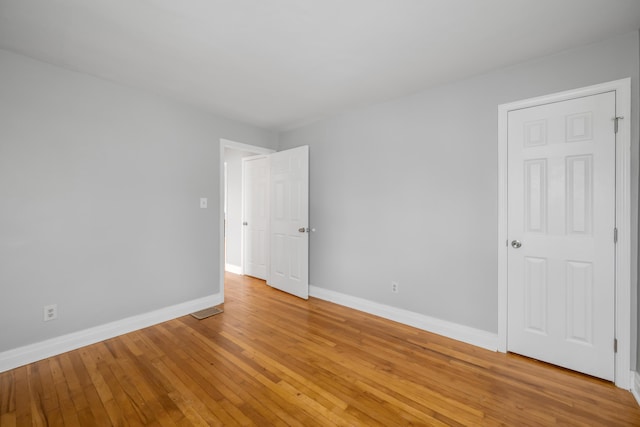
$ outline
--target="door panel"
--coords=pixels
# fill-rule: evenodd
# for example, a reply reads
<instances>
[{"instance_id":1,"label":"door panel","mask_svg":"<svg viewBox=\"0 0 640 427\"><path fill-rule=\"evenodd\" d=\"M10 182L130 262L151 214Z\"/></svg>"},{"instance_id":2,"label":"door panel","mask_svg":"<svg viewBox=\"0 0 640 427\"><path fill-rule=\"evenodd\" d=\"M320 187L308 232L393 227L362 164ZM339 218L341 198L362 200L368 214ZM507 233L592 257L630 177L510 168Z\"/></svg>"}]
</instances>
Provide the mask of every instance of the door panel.
<instances>
[{"instance_id":1,"label":"door panel","mask_svg":"<svg viewBox=\"0 0 640 427\"><path fill-rule=\"evenodd\" d=\"M548 316L547 293L547 260L543 258L529 257L524 257L525 267L524 276L525 296L525 327L527 331L542 334L547 334L547 320Z\"/></svg>"},{"instance_id":2,"label":"door panel","mask_svg":"<svg viewBox=\"0 0 640 427\"><path fill-rule=\"evenodd\" d=\"M614 378L614 277L615 245L612 237L615 224L615 134L612 120L615 116L615 93L610 92L601 94L512 111L508 113L508 318L507 350L610 380ZM521 241L521 248L510 245L513 240Z\"/></svg>"},{"instance_id":3,"label":"door panel","mask_svg":"<svg viewBox=\"0 0 640 427\"><path fill-rule=\"evenodd\" d=\"M304 146L293 149L275 153L270 155L271 169L271 221L270 225L271 257L271 270L268 284L274 287L302 298L308 299L308 188L309 176L308 161L309 155L308 146Z\"/></svg>"}]
</instances>

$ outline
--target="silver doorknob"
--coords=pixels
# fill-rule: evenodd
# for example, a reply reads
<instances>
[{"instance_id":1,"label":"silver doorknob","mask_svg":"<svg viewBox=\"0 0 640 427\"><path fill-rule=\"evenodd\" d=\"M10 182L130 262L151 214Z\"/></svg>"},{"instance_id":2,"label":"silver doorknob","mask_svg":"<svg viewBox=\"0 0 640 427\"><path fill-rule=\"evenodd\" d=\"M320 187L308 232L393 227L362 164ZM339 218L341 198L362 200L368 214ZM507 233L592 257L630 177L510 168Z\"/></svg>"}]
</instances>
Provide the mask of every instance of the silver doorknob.
<instances>
[{"instance_id":1,"label":"silver doorknob","mask_svg":"<svg viewBox=\"0 0 640 427\"><path fill-rule=\"evenodd\" d=\"M243 222L242 226L243 225L244 226L248 226L248 222Z\"/></svg>"},{"instance_id":2,"label":"silver doorknob","mask_svg":"<svg viewBox=\"0 0 640 427\"><path fill-rule=\"evenodd\" d=\"M511 246L516 249L520 248L522 245L522 243L518 240L514 240L511 242Z\"/></svg>"}]
</instances>

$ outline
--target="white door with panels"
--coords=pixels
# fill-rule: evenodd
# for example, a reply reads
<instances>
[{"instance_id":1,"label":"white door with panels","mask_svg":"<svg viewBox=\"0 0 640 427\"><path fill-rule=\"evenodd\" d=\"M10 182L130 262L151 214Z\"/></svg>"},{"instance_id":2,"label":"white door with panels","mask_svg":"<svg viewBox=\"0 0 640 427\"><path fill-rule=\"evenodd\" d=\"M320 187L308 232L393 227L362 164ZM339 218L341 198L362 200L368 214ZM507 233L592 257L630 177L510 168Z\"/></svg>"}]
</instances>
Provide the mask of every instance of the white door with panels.
<instances>
[{"instance_id":1,"label":"white door with panels","mask_svg":"<svg viewBox=\"0 0 640 427\"><path fill-rule=\"evenodd\" d=\"M507 314L507 350L608 380L614 380L615 296L615 228L616 96L614 91L510 111L508 115L508 197Z\"/></svg>"},{"instance_id":2,"label":"white door with panels","mask_svg":"<svg viewBox=\"0 0 640 427\"><path fill-rule=\"evenodd\" d=\"M308 299L308 257L309 235L309 197L308 193L309 177L309 146L304 146L275 153L270 155L270 198L271 202L270 237L270 271L268 284L274 287L304 299Z\"/></svg>"},{"instance_id":3,"label":"white door with panels","mask_svg":"<svg viewBox=\"0 0 640 427\"><path fill-rule=\"evenodd\" d=\"M243 187L243 274L266 280L268 269L268 238L269 216L269 157L265 155L246 157L242 159Z\"/></svg>"}]
</instances>

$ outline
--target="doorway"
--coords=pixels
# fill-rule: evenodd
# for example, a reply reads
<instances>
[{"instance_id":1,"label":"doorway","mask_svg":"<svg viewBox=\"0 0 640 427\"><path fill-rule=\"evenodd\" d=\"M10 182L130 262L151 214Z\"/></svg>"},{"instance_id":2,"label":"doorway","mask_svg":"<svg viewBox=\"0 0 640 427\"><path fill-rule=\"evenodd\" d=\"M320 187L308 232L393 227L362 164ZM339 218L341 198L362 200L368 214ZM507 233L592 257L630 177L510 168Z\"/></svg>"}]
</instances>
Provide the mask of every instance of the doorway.
<instances>
[{"instance_id":1,"label":"doorway","mask_svg":"<svg viewBox=\"0 0 640 427\"><path fill-rule=\"evenodd\" d=\"M257 242L267 242L266 255L261 257L268 286L308 300L309 286L309 232L314 231L309 225L309 146L301 146L277 152L272 150L222 139L220 146L220 236L224 236L220 241L220 292L224 301L224 274L227 267L246 275L246 263L242 256L243 250L240 244L241 266L232 265L233 258L227 257L235 247L231 227L240 225L240 236L244 235L254 239L249 246ZM259 238L260 233L247 234L247 213L240 209L242 216L232 218L233 200L233 185L230 185L233 169L230 159L234 150L243 152L236 153L238 158L246 160L267 158L265 164L267 171L260 176L268 177L268 184L257 186L266 190L267 196L250 200L242 194L239 198L245 204L256 204L264 207L262 215L264 221L268 226L262 228L263 239ZM241 161L241 175L247 183L251 181L248 161ZM261 167L252 170L255 174ZM248 185L240 185L242 189Z\"/></svg>"},{"instance_id":2,"label":"doorway","mask_svg":"<svg viewBox=\"0 0 640 427\"><path fill-rule=\"evenodd\" d=\"M626 79L557 94L501 105L499 111L499 352L512 351L614 381L620 387L629 389L631 328L630 267L630 115L630 80Z\"/></svg>"},{"instance_id":3,"label":"doorway","mask_svg":"<svg viewBox=\"0 0 640 427\"><path fill-rule=\"evenodd\" d=\"M244 274L243 257L243 224L242 159L258 155L265 155L275 152L273 150L223 139L220 144L221 177L220 200L221 235L222 237L220 251L221 255L220 264L220 287L222 296L224 299L224 272L228 271L235 274Z\"/></svg>"}]
</instances>

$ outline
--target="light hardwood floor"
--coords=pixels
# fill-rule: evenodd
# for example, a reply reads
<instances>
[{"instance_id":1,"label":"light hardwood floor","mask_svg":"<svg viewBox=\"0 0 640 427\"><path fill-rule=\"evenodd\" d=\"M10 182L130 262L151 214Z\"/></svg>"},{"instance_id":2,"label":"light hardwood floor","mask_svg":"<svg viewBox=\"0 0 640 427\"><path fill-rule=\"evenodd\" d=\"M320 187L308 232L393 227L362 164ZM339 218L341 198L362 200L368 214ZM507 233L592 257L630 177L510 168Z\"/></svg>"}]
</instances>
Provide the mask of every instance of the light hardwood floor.
<instances>
[{"instance_id":1,"label":"light hardwood floor","mask_svg":"<svg viewBox=\"0 0 640 427\"><path fill-rule=\"evenodd\" d=\"M58 425L79 426L116 425L259 425L329 426L338 425L394 426L409 425L511 425L584 425L625 426L640 425L640 409L631 394L603 381L518 356L491 352L313 298L307 302L269 288L261 281L227 273L225 313L200 321L187 316L0 374L0 426Z\"/></svg>"}]
</instances>

